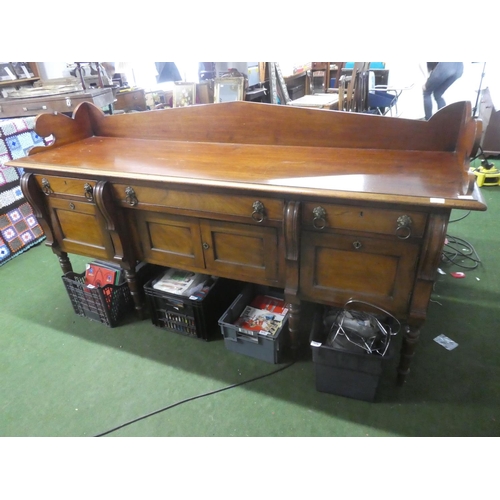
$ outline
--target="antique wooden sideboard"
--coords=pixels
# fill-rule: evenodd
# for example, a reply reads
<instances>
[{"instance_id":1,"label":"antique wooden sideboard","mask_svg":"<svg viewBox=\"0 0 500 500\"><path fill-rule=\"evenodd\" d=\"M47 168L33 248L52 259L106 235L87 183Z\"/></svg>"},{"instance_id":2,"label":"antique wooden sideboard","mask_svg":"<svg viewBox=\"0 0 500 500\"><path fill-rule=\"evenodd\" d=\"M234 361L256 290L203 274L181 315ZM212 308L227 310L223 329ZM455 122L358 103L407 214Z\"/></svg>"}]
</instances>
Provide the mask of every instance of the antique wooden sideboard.
<instances>
[{"instance_id":1,"label":"antique wooden sideboard","mask_svg":"<svg viewBox=\"0 0 500 500\"><path fill-rule=\"evenodd\" d=\"M29 156L9 163L25 169L21 185L47 235L46 242L58 256L64 274L72 269L68 253L115 261L124 267L138 314L143 306L135 275L136 263L142 261L283 288L290 307L290 338L292 346L306 345L308 333L300 329L301 302L343 306L350 298L367 302L393 313L405 326L398 372L400 381L404 381L425 318L445 239L451 209L487 210L473 176L468 173L469 159L481 136L481 122L471 118L471 103L459 102L443 108L427 122L371 115L247 102L230 102L108 116L90 103L82 103L71 117L59 114L44 114L37 117L36 130L40 136L55 136L52 146L34 148Z\"/></svg>"}]
</instances>

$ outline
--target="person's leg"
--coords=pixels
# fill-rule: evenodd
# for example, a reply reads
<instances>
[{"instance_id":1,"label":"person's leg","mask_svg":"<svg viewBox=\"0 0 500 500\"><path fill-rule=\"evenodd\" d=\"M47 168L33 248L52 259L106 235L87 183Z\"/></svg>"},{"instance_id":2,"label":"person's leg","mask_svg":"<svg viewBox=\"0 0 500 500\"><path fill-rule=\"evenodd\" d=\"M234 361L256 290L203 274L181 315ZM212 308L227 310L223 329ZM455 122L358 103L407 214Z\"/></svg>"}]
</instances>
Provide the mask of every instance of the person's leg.
<instances>
[{"instance_id":1,"label":"person's leg","mask_svg":"<svg viewBox=\"0 0 500 500\"><path fill-rule=\"evenodd\" d=\"M430 96L434 95L439 110L446 104L442 96L452 83L462 76L463 70L463 63L459 62L440 62L431 73L425 85L424 96L424 109L426 119L429 119L432 114L432 101Z\"/></svg>"},{"instance_id":2,"label":"person's leg","mask_svg":"<svg viewBox=\"0 0 500 500\"><path fill-rule=\"evenodd\" d=\"M423 99L424 107L425 119L428 120L431 118L432 114L432 91L424 90L423 93Z\"/></svg>"},{"instance_id":3,"label":"person's leg","mask_svg":"<svg viewBox=\"0 0 500 500\"><path fill-rule=\"evenodd\" d=\"M425 117L426 121L430 119L432 115L432 96L436 88L445 80L447 76L446 72L448 68L442 63L438 63L436 67L432 71L429 76L425 84L423 92L423 97Z\"/></svg>"},{"instance_id":4,"label":"person's leg","mask_svg":"<svg viewBox=\"0 0 500 500\"><path fill-rule=\"evenodd\" d=\"M463 72L463 63L447 63L449 66L447 73L450 75L445 79L443 80L441 84L437 85L433 93L435 99L437 104L438 110L446 105L445 101L442 96L445 92L456 80L462 76Z\"/></svg>"}]
</instances>

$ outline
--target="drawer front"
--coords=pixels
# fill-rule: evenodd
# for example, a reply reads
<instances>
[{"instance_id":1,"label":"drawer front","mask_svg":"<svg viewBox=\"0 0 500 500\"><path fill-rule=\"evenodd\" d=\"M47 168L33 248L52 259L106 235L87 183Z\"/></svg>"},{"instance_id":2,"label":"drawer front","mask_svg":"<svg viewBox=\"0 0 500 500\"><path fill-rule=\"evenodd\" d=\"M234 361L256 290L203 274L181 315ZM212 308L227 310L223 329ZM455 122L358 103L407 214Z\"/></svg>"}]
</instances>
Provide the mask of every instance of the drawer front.
<instances>
[{"instance_id":1,"label":"drawer front","mask_svg":"<svg viewBox=\"0 0 500 500\"><path fill-rule=\"evenodd\" d=\"M195 213L199 215L204 213L254 218L257 223L263 214L263 223L267 220L279 221L283 220L283 213L284 201L279 199L246 196L218 194L147 187L122 184L115 184L113 187L115 199L123 206L142 208L147 208L151 210L172 209Z\"/></svg>"},{"instance_id":2,"label":"drawer front","mask_svg":"<svg viewBox=\"0 0 500 500\"><path fill-rule=\"evenodd\" d=\"M394 314L405 314L408 308L415 277L420 245L414 242L396 240L389 242L385 239L355 235L340 235L305 231L302 236L301 275L301 297L306 300L333 303L341 306L351 299L361 300L386 309Z\"/></svg>"},{"instance_id":3,"label":"drawer front","mask_svg":"<svg viewBox=\"0 0 500 500\"><path fill-rule=\"evenodd\" d=\"M42 191L47 195L65 195L90 200L88 201L93 201L93 192L97 181L53 176L45 176L36 174L35 177L37 183L41 191Z\"/></svg>"},{"instance_id":4,"label":"drawer front","mask_svg":"<svg viewBox=\"0 0 500 500\"><path fill-rule=\"evenodd\" d=\"M388 209L366 208L354 206L315 203L305 202L302 214L302 224L307 227L327 230L334 229L365 232L397 236L401 239L414 238L421 238L425 230L427 219L427 214L420 212Z\"/></svg>"}]
</instances>

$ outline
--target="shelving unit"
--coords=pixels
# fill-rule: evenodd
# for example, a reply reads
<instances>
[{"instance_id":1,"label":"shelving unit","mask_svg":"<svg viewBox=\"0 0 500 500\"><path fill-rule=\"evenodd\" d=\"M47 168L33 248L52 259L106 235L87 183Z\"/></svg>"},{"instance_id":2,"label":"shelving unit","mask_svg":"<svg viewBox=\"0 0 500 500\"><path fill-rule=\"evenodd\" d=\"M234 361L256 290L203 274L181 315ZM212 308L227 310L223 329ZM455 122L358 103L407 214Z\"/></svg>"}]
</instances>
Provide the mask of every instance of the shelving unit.
<instances>
[{"instance_id":1,"label":"shelving unit","mask_svg":"<svg viewBox=\"0 0 500 500\"><path fill-rule=\"evenodd\" d=\"M0 87L20 87L26 85L32 84L39 80L40 80L39 72L38 67L36 62L29 62L25 63L29 66L29 68L34 75L34 77L30 78L11 80L4 81L0 81Z\"/></svg>"}]
</instances>

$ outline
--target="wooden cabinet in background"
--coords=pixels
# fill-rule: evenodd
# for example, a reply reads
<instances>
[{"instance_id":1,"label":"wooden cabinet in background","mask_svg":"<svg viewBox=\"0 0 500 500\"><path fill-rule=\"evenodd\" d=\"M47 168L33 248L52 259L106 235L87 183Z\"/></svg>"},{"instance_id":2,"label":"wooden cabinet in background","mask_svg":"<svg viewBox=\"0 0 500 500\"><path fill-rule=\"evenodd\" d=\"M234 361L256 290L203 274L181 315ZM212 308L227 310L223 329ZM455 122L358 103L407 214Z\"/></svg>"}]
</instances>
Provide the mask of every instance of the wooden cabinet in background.
<instances>
[{"instance_id":1,"label":"wooden cabinet in background","mask_svg":"<svg viewBox=\"0 0 500 500\"><path fill-rule=\"evenodd\" d=\"M122 110L126 112L135 111L146 111L147 109L145 93L144 89L137 89L124 92L118 92L115 97L115 102L113 106L114 110Z\"/></svg>"}]
</instances>

